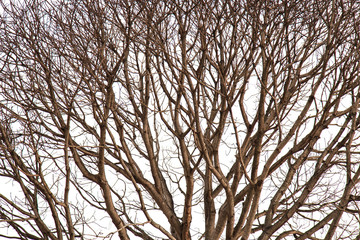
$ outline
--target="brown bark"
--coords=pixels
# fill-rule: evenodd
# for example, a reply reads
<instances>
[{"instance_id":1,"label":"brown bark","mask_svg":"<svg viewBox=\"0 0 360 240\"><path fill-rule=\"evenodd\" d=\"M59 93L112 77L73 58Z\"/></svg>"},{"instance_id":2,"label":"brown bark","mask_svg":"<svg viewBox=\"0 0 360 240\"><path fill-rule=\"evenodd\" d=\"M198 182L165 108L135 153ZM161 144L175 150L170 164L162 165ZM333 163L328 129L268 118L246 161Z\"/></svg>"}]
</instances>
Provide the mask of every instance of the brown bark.
<instances>
[{"instance_id":1,"label":"brown bark","mask_svg":"<svg viewBox=\"0 0 360 240\"><path fill-rule=\"evenodd\" d=\"M357 238L359 219L358 189L360 180L359 156L360 48L360 5L355 1L202 1L131 1L115 0L99 2L73 1L25 1L21 3L0 2L0 182L12 191L0 193L0 229L1 237L27 239L108 239L115 235L121 239L207 239L312 239Z\"/></svg>"}]
</instances>

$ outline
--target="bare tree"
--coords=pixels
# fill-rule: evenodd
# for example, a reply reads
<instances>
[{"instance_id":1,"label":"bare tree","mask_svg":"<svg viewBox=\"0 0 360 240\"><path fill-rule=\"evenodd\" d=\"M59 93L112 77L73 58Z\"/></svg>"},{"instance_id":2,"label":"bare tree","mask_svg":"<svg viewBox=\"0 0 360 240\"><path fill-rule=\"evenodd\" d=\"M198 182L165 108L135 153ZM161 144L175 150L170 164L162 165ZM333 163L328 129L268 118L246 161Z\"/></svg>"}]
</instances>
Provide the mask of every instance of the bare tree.
<instances>
[{"instance_id":1,"label":"bare tree","mask_svg":"<svg viewBox=\"0 0 360 240\"><path fill-rule=\"evenodd\" d=\"M93 1L64 0L52 1L30 0L14 2L1 0L0 44L0 213L0 237L12 239L249 239L360 239L360 185L360 114L360 3L355 0L221 1L183 0L165 1L131 1L121 0Z\"/></svg>"}]
</instances>

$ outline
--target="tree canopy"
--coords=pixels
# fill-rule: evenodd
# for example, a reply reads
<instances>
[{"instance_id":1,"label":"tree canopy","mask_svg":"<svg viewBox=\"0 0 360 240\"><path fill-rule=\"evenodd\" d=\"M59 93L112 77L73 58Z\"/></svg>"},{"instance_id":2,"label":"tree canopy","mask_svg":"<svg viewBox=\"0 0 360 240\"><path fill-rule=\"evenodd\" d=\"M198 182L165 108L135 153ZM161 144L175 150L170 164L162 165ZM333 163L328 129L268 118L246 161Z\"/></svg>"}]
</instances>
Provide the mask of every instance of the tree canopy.
<instances>
[{"instance_id":1,"label":"tree canopy","mask_svg":"<svg viewBox=\"0 0 360 240\"><path fill-rule=\"evenodd\" d=\"M64 0L48 1L44 0L2 1L0 23L0 185L0 237L12 239L207 239L360 239L360 188L359 112L360 90L360 3L354 0L310 1L194 0L149 1L119 0L96 1Z\"/></svg>"}]
</instances>

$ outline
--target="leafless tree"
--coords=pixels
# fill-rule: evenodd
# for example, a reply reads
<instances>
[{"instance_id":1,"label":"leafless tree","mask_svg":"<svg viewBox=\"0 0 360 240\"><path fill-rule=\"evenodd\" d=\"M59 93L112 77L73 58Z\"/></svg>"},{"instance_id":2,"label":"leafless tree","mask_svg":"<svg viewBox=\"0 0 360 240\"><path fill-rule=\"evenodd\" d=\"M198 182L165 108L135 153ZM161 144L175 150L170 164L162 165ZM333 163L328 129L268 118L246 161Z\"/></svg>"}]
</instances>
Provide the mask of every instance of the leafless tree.
<instances>
[{"instance_id":1,"label":"leafless tree","mask_svg":"<svg viewBox=\"0 0 360 240\"><path fill-rule=\"evenodd\" d=\"M190 0L152 1L113 0L100 1L62 0L53 1L39 0L11 1L1 0L0 37L0 185L0 237L11 239L245 239L359 239L360 204L360 114L360 3L356 0L291 0L275 1L261 0L217 1Z\"/></svg>"}]
</instances>

